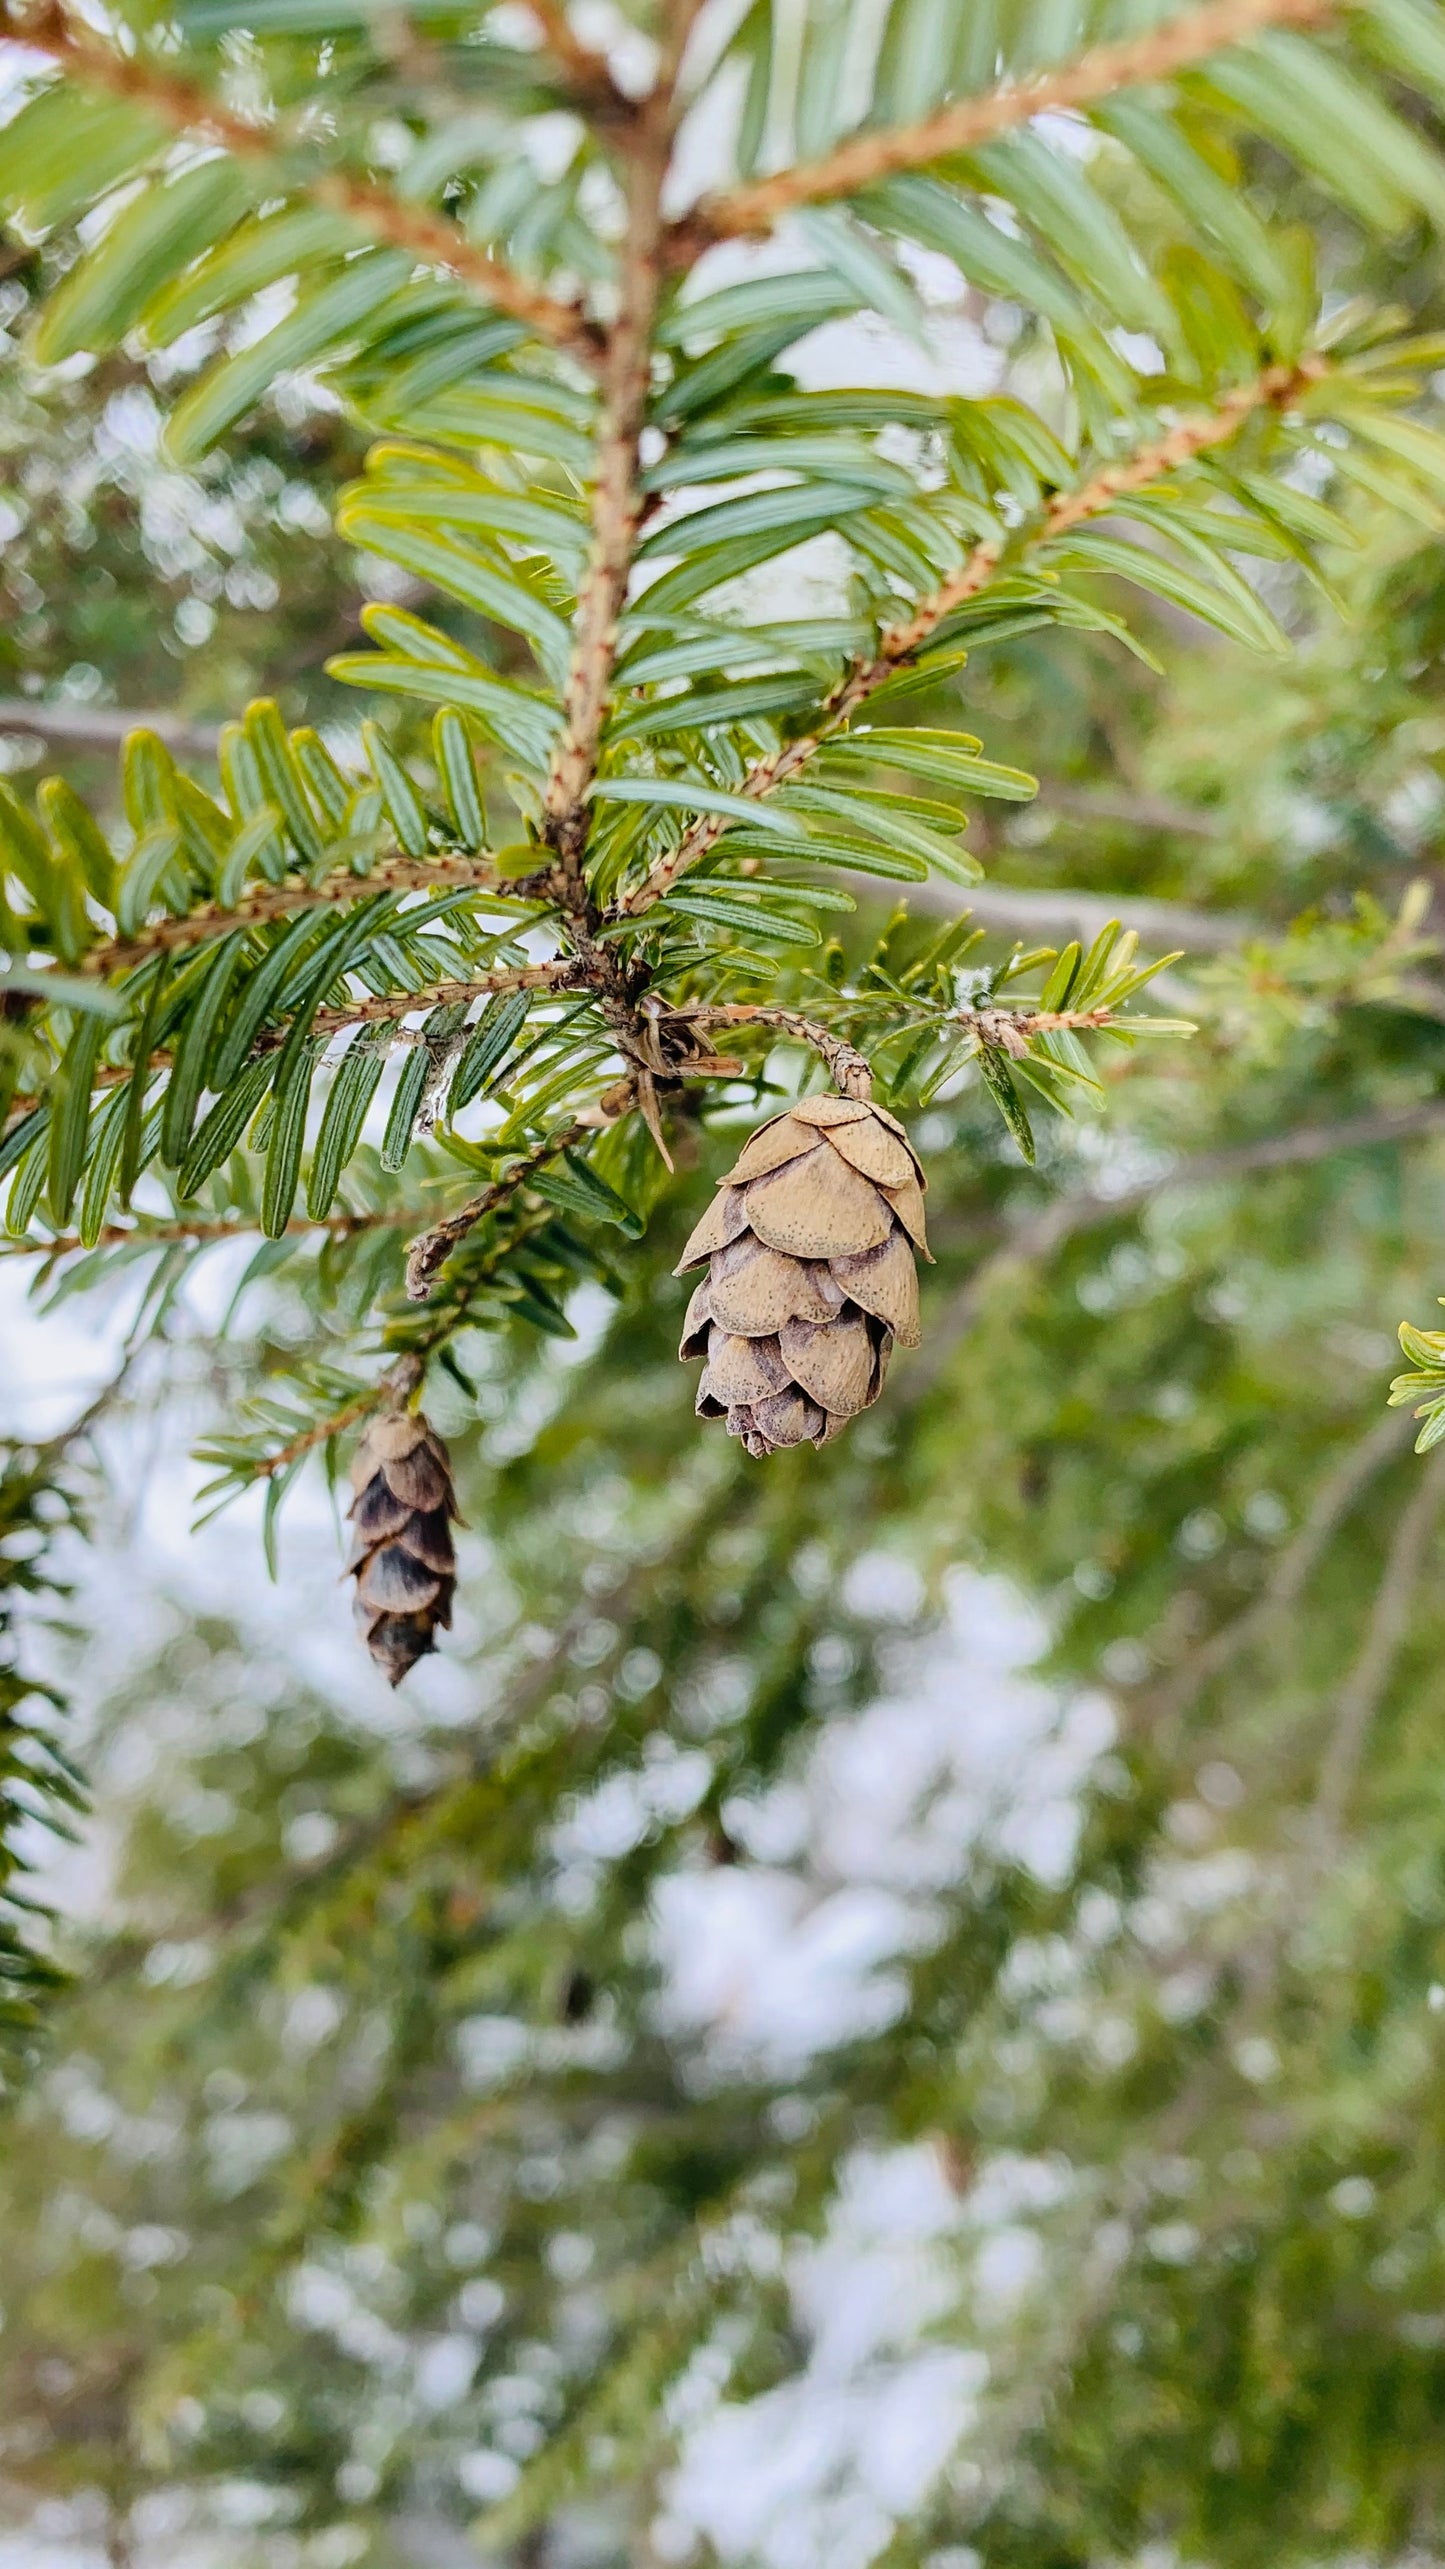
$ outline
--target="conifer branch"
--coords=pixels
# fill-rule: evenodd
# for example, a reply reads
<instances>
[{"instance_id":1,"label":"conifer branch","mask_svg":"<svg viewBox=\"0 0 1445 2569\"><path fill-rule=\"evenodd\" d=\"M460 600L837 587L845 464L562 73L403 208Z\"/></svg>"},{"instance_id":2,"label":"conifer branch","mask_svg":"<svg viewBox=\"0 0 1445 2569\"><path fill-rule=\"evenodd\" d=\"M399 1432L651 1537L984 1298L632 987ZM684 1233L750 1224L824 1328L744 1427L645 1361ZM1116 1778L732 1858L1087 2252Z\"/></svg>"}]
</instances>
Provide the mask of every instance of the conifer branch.
<instances>
[{"instance_id":1,"label":"conifer branch","mask_svg":"<svg viewBox=\"0 0 1445 2569\"><path fill-rule=\"evenodd\" d=\"M559 994L591 986L576 961L566 957L533 966L507 968L465 979L448 979L411 991L397 991L317 1009L312 1021L312 1032L322 1040L356 1025L398 1022L414 1013L520 990L533 990ZM102 1091L124 1084L135 1075L137 1064L99 1064L92 1076L92 1089ZM247 1058L253 1061L282 1046L291 1028L289 1019L262 1029ZM29 1091L13 1097L5 1129L9 1130L41 1101ZM147 1056L146 1073L171 1067L174 1054L165 1046Z\"/></svg>"},{"instance_id":2,"label":"conifer branch","mask_svg":"<svg viewBox=\"0 0 1445 2569\"><path fill-rule=\"evenodd\" d=\"M484 1219L523 1187L531 1176L566 1148L585 1137L586 1128L575 1122L555 1136L550 1136L521 1157L504 1174L470 1198L452 1214L439 1221L412 1241L406 1264L406 1294L412 1302L426 1301L436 1275L455 1247Z\"/></svg>"},{"instance_id":3,"label":"conifer branch","mask_svg":"<svg viewBox=\"0 0 1445 2569\"><path fill-rule=\"evenodd\" d=\"M638 114L638 102L619 88L606 57L585 43L572 26L564 0L527 0L527 7L541 30L545 50L564 74L579 100L604 124L629 124Z\"/></svg>"},{"instance_id":4,"label":"conifer branch","mask_svg":"<svg viewBox=\"0 0 1445 2569\"><path fill-rule=\"evenodd\" d=\"M480 249L454 221L344 172L329 170L293 191L351 220L367 238L408 251L419 263L448 271L496 310L518 321L543 340L591 364L599 348L596 330L579 307L550 296ZM0 0L0 34L53 60L78 85L130 100L176 133L214 142L241 159L276 159L284 138L275 129L257 124L221 104L192 81L101 41L71 16L61 0L45 0L26 10Z\"/></svg>"},{"instance_id":5,"label":"conifer branch","mask_svg":"<svg viewBox=\"0 0 1445 2569\"><path fill-rule=\"evenodd\" d=\"M637 1031L636 995L624 966L595 936L596 914L585 880L584 864L591 819L590 800L615 669L620 623L635 557L641 515L640 450L650 388L652 339L662 282L662 198L674 131L677 76L698 0L673 0L656 88L640 108L627 144L627 225L620 258L617 313L607 333L601 372L602 400L591 502L592 546L577 598L571 659L564 695L564 727L552 758L543 798L543 832L556 860L541 879L568 917L571 944L589 966L609 1019L620 1034Z\"/></svg>"},{"instance_id":6,"label":"conifer branch","mask_svg":"<svg viewBox=\"0 0 1445 2569\"><path fill-rule=\"evenodd\" d=\"M984 1007L964 1006L953 1012L953 1021L985 1048L1001 1051L1014 1059L1026 1059L1032 1038L1052 1033L1098 1031L1118 1023L1128 1024L1110 1006L1075 1010L1042 1010L993 1005Z\"/></svg>"},{"instance_id":7,"label":"conifer branch","mask_svg":"<svg viewBox=\"0 0 1445 2569\"><path fill-rule=\"evenodd\" d=\"M386 859L361 876L346 867L313 882L287 882L258 889L230 907L211 902L185 914L156 921L133 936L103 941L89 949L76 968L89 978L107 978L113 973L130 971L157 954L178 952L247 927L266 924L316 908L339 906L372 898L378 890L427 890L441 886L505 893L489 856L460 852Z\"/></svg>"},{"instance_id":8,"label":"conifer branch","mask_svg":"<svg viewBox=\"0 0 1445 2569\"><path fill-rule=\"evenodd\" d=\"M312 1022L316 1036L325 1037L357 1025L396 1022L419 1010L462 1004L477 998L524 990L558 994L589 986L575 961L565 957L536 965L501 969L469 978L440 981L413 992L397 991L318 1010ZM265 1029L253 1048L251 1059L281 1046L290 1030L285 1022Z\"/></svg>"},{"instance_id":9,"label":"conifer branch","mask_svg":"<svg viewBox=\"0 0 1445 2569\"><path fill-rule=\"evenodd\" d=\"M269 1481L288 1467L386 1404L392 1394L390 1375L383 1375L378 1381L348 1403L259 1460L253 1467L252 1478Z\"/></svg>"},{"instance_id":10,"label":"conifer branch","mask_svg":"<svg viewBox=\"0 0 1445 2569\"><path fill-rule=\"evenodd\" d=\"M1046 113L1077 112L1125 88L1161 81L1272 26L1319 28L1338 15L1339 0L1208 0L1208 4L1134 38L1095 47L1069 63L951 102L915 124L887 131L857 133L822 159L783 170L705 201L672 229L668 254L680 263L691 261L710 241L764 231L795 207L852 194L902 171L920 168L945 156L974 150Z\"/></svg>"},{"instance_id":11,"label":"conifer branch","mask_svg":"<svg viewBox=\"0 0 1445 2569\"><path fill-rule=\"evenodd\" d=\"M866 1056L830 1029L793 1010L744 1003L691 1007L669 1012L661 1022L665 1028L675 1025L759 1026L788 1035L817 1051L842 1095L868 1100L872 1095L873 1073Z\"/></svg>"},{"instance_id":12,"label":"conifer branch","mask_svg":"<svg viewBox=\"0 0 1445 2569\"><path fill-rule=\"evenodd\" d=\"M1144 488L1167 473L1178 470L1197 455L1229 441L1252 413L1264 407L1284 412L1329 374L1329 365L1322 356L1305 356L1293 364L1275 364L1225 395L1211 412L1185 419L1123 463L1104 467L1075 492L1057 494L1046 508L1043 538L1058 536L1084 520L1102 513L1121 495Z\"/></svg>"},{"instance_id":13,"label":"conifer branch","mask_svg":"<svg viewBox=\"0 0 1445 2569\"><path fill-rule=\"evenodd\" d=\"M426 1357L465 1326L472 1299L491 1279L497 1267L528 1237L554 1219L553 1209L547 1205L534 1217L515 1227L477 1267L468 1271L464 1292L438 1307L430 1329L396 1358L366 1390L249 1467L251 1479L268 1480L378 1410L416 1391ZM471 1202L479 1207L467 1229L506 1201L540 1166L592 1130L579 1119L527 1156L525 1166L513 1185L511 1171Z\"/></svg>"},{"instance_id":14,"label":"conifer branch","mask_svg":"<svg viewBox=\"0 0 1445 2569\"><path fill-rule=\"evenodd\" d=\"M0 1241L0 1258L37 1257L49 1260L82 1251L130 1244L141 1247L186 1243L200 1247L258 1232L260 1222L232 1218L155 1220L142 1217L133 1222L109 1222L90 1240L74 1232L41 1238ZM341 1213L317 1219L302 1215L288 1220L283 1237L315 1236L345 1239L375 1229L405 1229L419 1218L419 1207L407 1205L375 1210Z\"/></svg>"},{"instance_id":15,"label":"conifer branch","mask_svg":"<svg viewBox=\"0 0 1445 2569\"><path fill-rule=\"evenodd\" d=\"M1262 408L1285 409L1329 372L1323 359L1309 357L1292 366L1274 365L1226 395L1214 410L1179 422L1118 462L1104 465L1073 491L1057 493L1040 515L1016 534L1009 545L992 537L980 540L955 572L904 621L883 630L876 655L856 663L827 701L815 729L755 761L737 790L748 799L761 799L798 774L884 684L917 655L956 611L981 593L1016 556L1106 512L1123 493L1147 487L1211 448L1229 441L1252 414ZM635 916L653 906L720 838L726 823L710 816L695 823L671 852L617 906L618 916Z\"/></svg>"},{"instance_id":16,"label":"conifer branch","mask_svg":"<svg viewBox=\"0 0 1445 2569\"><path fill-rule=\"evenodd\" d=\"M602 404L591 506L592 548L577 600L571 663L564 696L564 729L553 756L544 796L545 834L556 855L557 896L578 916L585 910L581 870L590 816L587 795L593 781L616 657L619 626L634 557L641 509L639 451L650 381L651 338L660 290L661 195L670 131L657 110L639 127L628 170L628 226L622 253L618 314L609 331L602 370Z\"/></svg>"},{"instance_id":17,"label":"conifer branch","mask_svg":"<svg viewBox=\"0 0 1445 2569\"><path fill-rule=\"evenodd\" d=\"M452 1252L478 1223L522 1188L540 1168L592 1134L598 1124L626 1111L633 1102L633 1083L626 1079L609 1092L586 1122L580 1118L544 1138L500 1176L414 1241L407 1257L406 1292L410 1301L425 1301L438 1272Z\"/></svg>"},{"instance_id":18,"label":"conifer branch","mask_svg":"<svg viewBox=\"0 0 1445 2569\"><path fill-rule=\"evenodd\" d=\"M1445 1132L1445 1098L1432 1098L1408 1107L1356 1115L1331 1124L1290 1127L1252 1141L1182 1157L1167 1167L1113 1192L1091 1184L1060 1195L1025 1220L1015 1234L983 1259L934 1324L926 1352L910 1369L913 1394L930 1390L960 1342L977 1321L996 1285L1050 1256L1080 1232L1131 1216L1165 1193L1181 1187L1206 1187L1267 1170L1310 1165L1348 1151L1394 1145Z\"/></svg>"}]
</instances>

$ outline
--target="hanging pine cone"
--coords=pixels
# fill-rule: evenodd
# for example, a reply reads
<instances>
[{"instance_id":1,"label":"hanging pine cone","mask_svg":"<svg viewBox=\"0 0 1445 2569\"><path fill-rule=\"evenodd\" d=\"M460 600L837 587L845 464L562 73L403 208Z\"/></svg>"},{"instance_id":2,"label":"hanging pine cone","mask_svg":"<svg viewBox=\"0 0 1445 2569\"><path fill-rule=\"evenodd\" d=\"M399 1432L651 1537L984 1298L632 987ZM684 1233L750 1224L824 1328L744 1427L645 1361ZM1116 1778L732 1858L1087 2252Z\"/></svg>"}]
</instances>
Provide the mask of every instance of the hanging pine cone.
<instances>
[{"instance_id":1,"label":"hanging pine cone","mask_svg":"<svg viewBox=\"0 0 1445 2569\"><path fill-rule=\"evenodd\" d=\"M456 1564L450 1524L457 1512L446 1446L422 1415L393 1410L377 1418L364 1434L351 1466L355 1543L348 1569L357 1579L355 1614L370 1653L395 1687L419 1658L435 1649L436 1627L450 1627Z\"/></svg>"},{"instance_id":2,"label":"hanging pine cone","mask_svg":"<svg viewBox=\"0 0 1445 2569\"><path fill-rule=\"evenodd\" d=\"M918 1296L913 1244L926 1255L922 1172L901 1124L883 1109L860 1098L832 1095L806 1099L757 1130L693 1234L676 1273L709 1262L689 1305L680 1355L707 1357L696 1402L699 1416L722 1417L755 1457L805 1442L822 1445L879 1395L893 1341L918 1344Z\"/></svg>"}]
</instances>

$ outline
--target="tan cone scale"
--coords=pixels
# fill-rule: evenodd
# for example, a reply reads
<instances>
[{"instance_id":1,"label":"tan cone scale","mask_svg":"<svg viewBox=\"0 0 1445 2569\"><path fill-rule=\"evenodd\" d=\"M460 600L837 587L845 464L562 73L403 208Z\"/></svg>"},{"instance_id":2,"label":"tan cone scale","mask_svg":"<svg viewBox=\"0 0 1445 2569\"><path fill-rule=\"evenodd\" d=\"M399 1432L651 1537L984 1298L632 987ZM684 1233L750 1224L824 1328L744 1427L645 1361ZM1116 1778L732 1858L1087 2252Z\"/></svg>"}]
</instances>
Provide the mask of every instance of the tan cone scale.
<instances>
[{"instance_id":1,"label":"tan cone scale","mask_svg":"<svg viewBox=\"0 0 1445 2569\"><path fill-rule=\"evenodd\" d=\"M395 1687L420 1657L434 1650L436 1630L450 1625L456 1566L451 1527L457 1511L446 1446L422 1415L390 1412L374 1421L362 1439L351 1467L355 1544L347 1570L357 1578L355 1613L372 1657Z\"/></svg>"},{"instance_id":2,"label":"tan cone scale","mask_svg":"<svg viewBox=\"0 0 1445 2569\"><path fill-rule=\"evenodd\" d=\"M876 1104L834 1095L805 1099L755 1132L689 1241L677 1274L707 1261L708 1272L691 1297L679 1354L706 1358L696 1406L701 1417L722 1417L755 1457L805 1442L822 1445L878 1396L894 1341L911 1348L919 1338L915 1245L926 1257L922 1171L901 1124Z\"/></svg>"}]
</instances>

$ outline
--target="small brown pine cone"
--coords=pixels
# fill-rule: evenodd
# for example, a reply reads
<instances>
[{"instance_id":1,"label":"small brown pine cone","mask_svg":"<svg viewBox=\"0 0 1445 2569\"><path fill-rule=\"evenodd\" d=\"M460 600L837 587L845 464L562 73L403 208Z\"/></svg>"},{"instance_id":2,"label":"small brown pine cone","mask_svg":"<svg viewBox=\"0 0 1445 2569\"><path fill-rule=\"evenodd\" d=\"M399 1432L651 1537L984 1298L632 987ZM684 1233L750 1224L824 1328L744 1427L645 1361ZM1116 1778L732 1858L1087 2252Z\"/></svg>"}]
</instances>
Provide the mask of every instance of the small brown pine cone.
<instances>
[{"instance_id":1,"label":"small brown pine cone","mask_svg":"<svg viewBox=\"0 0 1445 2569\"><path fill-rule=\"evenodd\" d=\"M374 1421L362 1438L351 1467L355 1540L348 1571L357 1578L355 1613L371 1656L395 1687L419 1658L435 1649L436 1627L449 1628L456 1570L451 1524L457 1511L446 1446L422 1415L391 1410Z\"/></svg>"},{"instance_id":2,"label":"small brown pine cone","mask_svg":"<svg viewBox=\"0 0 1445 2569\"><path fill-rule=\"evenodd\" d=\"M689 1303L680 1355L706 1358L696 1406L701 1417L721 1417L757 1458L784 1446L825 1442L879 1395L893 1342L915 1347L919 1338L915 1245L926 1255L922 1172L901 1123L875 1104L830 1094L804 1100L754 1133L693 1235L676 1273L706 1262L708 1270Z\"/></svg>"}]
</instances>

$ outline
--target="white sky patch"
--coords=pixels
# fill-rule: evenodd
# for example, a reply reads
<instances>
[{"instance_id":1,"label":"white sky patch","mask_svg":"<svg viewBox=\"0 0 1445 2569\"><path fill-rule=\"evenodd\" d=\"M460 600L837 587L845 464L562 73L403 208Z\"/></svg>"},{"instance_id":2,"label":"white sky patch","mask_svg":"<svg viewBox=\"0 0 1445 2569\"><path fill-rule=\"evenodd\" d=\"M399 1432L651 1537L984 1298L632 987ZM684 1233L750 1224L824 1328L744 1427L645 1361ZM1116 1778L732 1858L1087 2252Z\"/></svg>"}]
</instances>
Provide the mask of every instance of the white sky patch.
<instances>
[{"instance_id":1,"label":"white sky patch","mask_svg":"<svg viewBox=\"0 0 1445 2569\"><path fill-rule=\"evenodd\" d=\"M963 395L976 398L997 390L1005 359L967 318L936 313L929 315L926 346L880 316L866 312L820 325L790 351L787 364L803 391L838 389L883 382L891 389L944 397Z\"/></svg>"},{"instance_id":2,"label":"white sky patch","mask_svg":"<svg viewBox=\"0 0 1445 2569\"><path fill-rule=\"evenodd\" d=\"M885 2153L861 2153L845 2168L824 2236L789 2259L787 2277L795 2320L810 2341L806 2364L795 2378L750 2402L720 2402L691 2429L664 2493L665 2511L653 2534L663 2558L684 2557L700 2534L727 2560L758 2569L864 2569L926 2496L965 2432L989 2377L987 2359L975 2347L919 2343L931 2324L944 2318L957 2290L952 2246L962 2226L963 2210L930 2146L919 2145Z\"/></svg>"},{"instance_id":3,"label":"white sky patch","mask_svg":"<svg viewBox=\"0 0 1445 2569\"><path fill-rule=\"evenodd\" d=\"M728 1805L726 1822L747 1862L679 1870L660 1883L654 1906L655 1949L663 1977L658 2018L673 2036L707 2038L707 2075L751 2064L781 2076L840 2041L885 2028L904 2002L901 1961L933 1940L941 1913L937 1902L983 1848L1021 1864L1047 1884L1065 1879L1077 1848L1081 1788L1114 1739L1114 1716L1104 1695L1085 1691L1066 1698L1026 1672L1046 1639L1042 1622L1008 1582L958 1570L948 1582L947 1623L909 1687L823 1729L802 1776L784 1781L760 1799Z\"/></svg>"}]
</instances>

